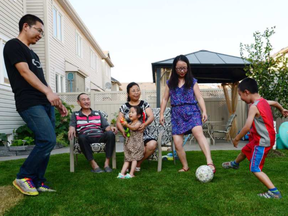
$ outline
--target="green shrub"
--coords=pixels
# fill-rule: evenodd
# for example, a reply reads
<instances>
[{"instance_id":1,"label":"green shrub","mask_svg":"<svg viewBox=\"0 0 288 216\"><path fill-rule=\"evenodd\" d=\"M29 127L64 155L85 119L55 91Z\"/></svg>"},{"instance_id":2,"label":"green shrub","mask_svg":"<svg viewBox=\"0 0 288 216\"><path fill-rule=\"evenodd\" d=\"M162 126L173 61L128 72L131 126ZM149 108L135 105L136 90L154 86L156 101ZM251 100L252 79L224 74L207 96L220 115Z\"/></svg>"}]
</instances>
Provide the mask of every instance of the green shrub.
<instances>
[{"instance_id":1,"label":"green shrub","mask_svg":"<svg viewBox=\"0 0 288 216\"><path fill-rule=\"evenodd\" d=\"M59 109L55 109L55 124L56 142L64 146L68 146L69 142L68 137L69 124L72 111L73 105L70 105L62 101L63 104L66 108L68 112L68 115L64 117L61 117L61 115L58 110ZM13 146L19 146L24 144L27 145L34 145L34 134L28 127L26 123L25 125L21 126L15 130L14 131L14 139L12 143ZM24 142L22 141L25 140Z\"/></svg>"},{"instance_id":2,"label":"green shrub","mask_svg":"<svg viewBox=\"0 0 288 216\"><path fill-rule=\"evenodd\" d=\"M118 116L118 112L115 112L113 115L114 118L112 119L110 123L112 124L110 125L116 126L116 124Z\"/></svg>"},{"instance_id":3,"label":"green shrub","mask_svg":"<svg viewBox=\"0 0 288 216\"><path fill-rule=\"evenodd\" d=\"M0 146L5 146L8 141L7 136L8 135L4 133L0 133Z\"/></svg>"},{"instance_id":4,"label":"green shrub","mask_svg":"<svg viewBox=\"0 0 288 216\"><path fill-rule=\"evenodd\" d=\"M34 143L34 139L32 137L28 136L23 139L14 139L12 142L12 146L16 146L27 145L33 145Z\"/></svg>"},{"instance_id":5,"label":"green shrub","mask_svg":"<svg viewBox=\"0 0 288 216\"><path fill-rule=\"evenodd\" d=\"M72 110L74 106L72 105L70 105L62 101L63 104L66 108L68 112L68 115L64 117L61 117L61 115L57 109L55 109L55 116L56 120L55 125L56 138L56 142L64 146L68 146L69 145L68 134L69 126Z\"/></svg>"},{"instance_id":6,"label":"green shrub","mask_svg":"<svg viewBox=\"0 0 288 216\"><path fill-rule=\"evenodd\" d=\"M13 131L14 135L14 139L19 139L24 140L26 136L27 137L34 137L34 135L32 131L28 128L27 124L26 124L22 126L21 126L15 130Z\"/></svg>"}]
</instances>

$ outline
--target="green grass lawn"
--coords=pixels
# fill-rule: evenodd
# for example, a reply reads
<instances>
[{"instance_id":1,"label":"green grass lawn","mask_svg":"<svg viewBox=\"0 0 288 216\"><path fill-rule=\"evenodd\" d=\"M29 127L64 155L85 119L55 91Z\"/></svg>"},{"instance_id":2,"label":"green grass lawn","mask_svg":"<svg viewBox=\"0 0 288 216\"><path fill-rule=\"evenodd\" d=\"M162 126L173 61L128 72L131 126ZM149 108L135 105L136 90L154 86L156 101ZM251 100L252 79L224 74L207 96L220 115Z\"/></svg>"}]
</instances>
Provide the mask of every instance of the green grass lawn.
<instances>
[{"instance_id":1,"label":"green grass lawn","mask_svg":"<svg viewBox=\"0 0 288 216\"><path fill-rule=\"evenodd\" d=\"M217 215L221 216L228 215L275 215L280 216L288 215L288 203L287 199L288 189L288 159L287 154L283 157L267 158L263 171L267 173L270 178L283 194L283 200L270 200L258 197L256 194L267 190L249 171L247 160L242 163L239 170L225 170L221 168L221 163L235 158L240 151L211 151L217 170L216 174L212 182L204 184L196 180L195 175L196 168L205 163L203 152L187 152L188 163L191 169L188 173L178 173L177 170L181 168L180 162L175 166L172 161L163 161L163 172L156 172L157 162L144 162L141 170L134 179L115 179L122 166L123 153L117 153L117 165L118 169L110 173L95 174L90 172L90 167L83 155L79 155L79 161L75 173L69 173L69 154L64 154L51 156L46 175L48 185L56 189L58 193L47 193L34 197L25 197L15 206L4 215L18 216L31 215L96 215L190 215ZM0 162L0 186L11 185L23 160ZM99 164L104 164L104 154L95 154L94 156Z\"/></svg>"}]
</instances>

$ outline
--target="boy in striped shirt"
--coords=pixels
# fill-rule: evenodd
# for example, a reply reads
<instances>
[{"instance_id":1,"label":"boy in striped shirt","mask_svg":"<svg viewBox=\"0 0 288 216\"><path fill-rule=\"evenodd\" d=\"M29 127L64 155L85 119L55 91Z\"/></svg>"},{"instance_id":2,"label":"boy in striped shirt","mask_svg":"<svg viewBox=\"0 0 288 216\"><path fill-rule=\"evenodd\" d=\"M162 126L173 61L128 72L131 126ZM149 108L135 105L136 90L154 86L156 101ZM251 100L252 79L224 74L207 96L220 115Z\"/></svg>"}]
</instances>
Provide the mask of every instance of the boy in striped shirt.
<instances>
[{"instance_id":1,"label":"boy in striped shirt","mask_svg":"<svg viewBox=\"0 0 288 216\"><path fill-rule=\"evenodd\" d=\"M254 79L246 78L239 84L238 88L238 92L241 98L245 103L250 104L248 116L246 122L244 126L240 132L233 140L233 145L237 148L239 140L249 131L250 131L249 143L243 147L241 152L234 161L228 162L224 162L222 165L223 168L228 169L230 168L237 169L239 168L239 163L246 158L250 161L250 171L268 188L267 192L258 194L258 196L266 198L275 198L277 199L282 198L282 195L274 185L270 179L262 170L266 156L273 146L275 142L275 133L273 121L273 115L271 110L270 105L274 106L279 109L284 116L288 116L288 111L282 107L279 103L272 101L268 101L261 97L258 93L258 88L257 83Z\"/></svg>"}]
</instances>

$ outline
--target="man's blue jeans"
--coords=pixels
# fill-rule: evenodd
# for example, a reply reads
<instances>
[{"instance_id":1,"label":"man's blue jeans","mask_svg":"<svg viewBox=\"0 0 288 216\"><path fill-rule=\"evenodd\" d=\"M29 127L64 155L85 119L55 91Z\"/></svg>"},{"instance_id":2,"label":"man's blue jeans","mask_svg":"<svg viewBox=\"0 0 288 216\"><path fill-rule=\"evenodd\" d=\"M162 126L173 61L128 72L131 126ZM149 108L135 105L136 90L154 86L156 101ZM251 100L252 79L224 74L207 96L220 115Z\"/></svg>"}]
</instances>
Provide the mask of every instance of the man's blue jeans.
<instances>
[{"instance_id":1,"label":"man's blue jeans","mask_svg":"<svg viewBox=\"0 0 288 216\"><path fill-rule=\"evenodd\" d=\"M34 134L35 146L28 157L24 163L21 167L19 172L17 175L17 179L27 178L31 178L36 188L46 181L44 177L47 166L49 160L50 154L56 143L55 126L55 118L54 107L50 105L38 105L29 108L19 113L20 115L27 124L28 127L32 130Z\"/></svg>"}]
</instances>

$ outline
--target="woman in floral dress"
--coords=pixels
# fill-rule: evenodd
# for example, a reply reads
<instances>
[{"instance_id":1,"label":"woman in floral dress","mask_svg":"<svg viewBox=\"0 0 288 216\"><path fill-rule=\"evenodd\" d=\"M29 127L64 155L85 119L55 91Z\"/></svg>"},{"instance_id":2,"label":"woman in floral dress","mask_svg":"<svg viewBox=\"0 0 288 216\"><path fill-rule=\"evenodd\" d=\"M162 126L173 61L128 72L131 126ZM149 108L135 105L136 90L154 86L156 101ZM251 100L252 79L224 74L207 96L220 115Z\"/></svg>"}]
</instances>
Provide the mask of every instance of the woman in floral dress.
<instances>
[{"instance_id":1,"label":"woman in floral dress","mask_svg":"<svg viewBox=\"0 0 288 216\"><path fill-rule=\"evenodd\" d=\"M201 149L206 157L207 165L210 166L215 174L216 170L211 157L210 147L204 135L201 123L207 121L207 116L205 103L198 86L197 81L192 74L189 61L185 55L181 55L174 58L171 76L167 83L161 105L160 116L160 123L164 126L164 113L169 97L171 98L171 113L172 131L173 139L178 156L183 166L178 172L185 172L189 170L185 151L182 145L183 143L183 136L186 134L192 133L198 142ZM202 115L198 106L198 102L202 111Z\"/></svg>"}]
</instances>

